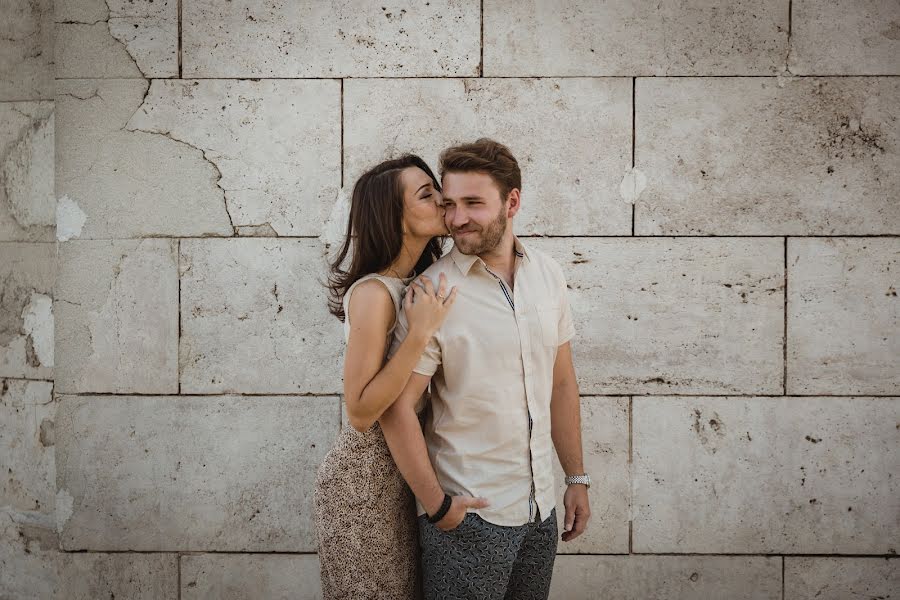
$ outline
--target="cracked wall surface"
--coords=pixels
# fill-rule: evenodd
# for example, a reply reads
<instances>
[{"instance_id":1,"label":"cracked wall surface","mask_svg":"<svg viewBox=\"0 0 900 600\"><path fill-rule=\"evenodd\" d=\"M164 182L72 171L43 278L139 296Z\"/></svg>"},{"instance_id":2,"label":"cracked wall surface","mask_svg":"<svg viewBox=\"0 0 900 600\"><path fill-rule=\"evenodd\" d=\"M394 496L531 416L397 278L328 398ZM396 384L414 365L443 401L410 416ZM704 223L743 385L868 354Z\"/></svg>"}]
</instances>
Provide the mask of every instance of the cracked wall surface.
<instances>
[{"instance_id":1,"label":"cracked wall surface","mask_svg":"<svg viewBox=\"0 0 900 600\"><path fill-rule=\"evenodd\" d=\"M178 69L178 0L55 0L55 46L57 53L56 78L129 78L178 77Z\"/></svg>"},{"instance_id":2,"label":"cracked wall surface","mask_svg":"<svg viewBox=\"0 0 900 600\"><path fill-rule=\"evenodd\" d=\"M316 469L342 426L342 330L325 305L325 260L343 240L352 186L362 170L396 153L417 152L434 168L444 147L488 134L510 145L523 168L523 208L514 225L526 244L547 252L563 266L577 332L572 345L580 389L585 467L593 478L591 527L579 540L560 546L550 598L839 600L893 596L899 588L900 356L900 196L900 2L880 0L755 0L637 3L618 0L432 0L428 2L145 0L4 0L0 45L0 598L322 598L311 509Z\"/></svg>"}]
</instances>

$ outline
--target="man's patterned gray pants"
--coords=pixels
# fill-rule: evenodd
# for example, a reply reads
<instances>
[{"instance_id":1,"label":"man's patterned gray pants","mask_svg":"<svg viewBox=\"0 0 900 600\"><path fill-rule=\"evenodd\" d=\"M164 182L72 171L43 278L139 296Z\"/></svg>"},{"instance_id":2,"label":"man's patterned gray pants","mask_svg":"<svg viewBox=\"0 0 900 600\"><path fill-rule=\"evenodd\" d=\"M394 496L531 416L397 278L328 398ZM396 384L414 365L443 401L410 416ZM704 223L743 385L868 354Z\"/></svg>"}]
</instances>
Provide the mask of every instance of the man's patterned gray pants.
<instances>
[{"instance_id":1,"label":"man's patterned gray pants","mask_svg":"<svg viewBox=\"0 0 900 600\"><path fill-rule=\"evenodd\" d=\"M446 532L429 523L423 514L418 518L425 600L547 600L558 541L558 532L555 508L548 517L541 523L539 514L534 522L518 526L500 526L487 522L475 513L468 513L463 521L456 529Z\"/></svg>"}]
</instances>

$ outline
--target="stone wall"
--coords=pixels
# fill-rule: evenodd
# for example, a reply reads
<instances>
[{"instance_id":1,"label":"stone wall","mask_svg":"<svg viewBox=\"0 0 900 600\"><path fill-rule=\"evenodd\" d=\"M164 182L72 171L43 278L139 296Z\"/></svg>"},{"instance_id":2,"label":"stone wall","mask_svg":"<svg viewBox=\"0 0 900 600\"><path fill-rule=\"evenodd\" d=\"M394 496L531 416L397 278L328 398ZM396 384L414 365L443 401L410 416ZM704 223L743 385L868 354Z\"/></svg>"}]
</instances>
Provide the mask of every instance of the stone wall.
<instances>
[{"instance_id":1,"label":"stone wall","mask_svg":"<svg viewBox=\"0 0 900 600\"><path fill-rule=\"evenodd\" d=\"M578 332L573 344L581 392L586 466L594 478L591 530L573 544L559 544L553 599L802 599L887 598L900 594L900 303L900 4L893 0L688 0L663 4L617 0L431 0L427 2L321 0L3 0L0 75L0 598L320 598L311 498L315 470L341 426L341 328L325 309L323 256L340 237L349 188L364 168L394 153L416 151L433 165L444 146L487 134L510 145L523 167L523 205L516 231L563 264Z\"/></svg>"}]
</instances>

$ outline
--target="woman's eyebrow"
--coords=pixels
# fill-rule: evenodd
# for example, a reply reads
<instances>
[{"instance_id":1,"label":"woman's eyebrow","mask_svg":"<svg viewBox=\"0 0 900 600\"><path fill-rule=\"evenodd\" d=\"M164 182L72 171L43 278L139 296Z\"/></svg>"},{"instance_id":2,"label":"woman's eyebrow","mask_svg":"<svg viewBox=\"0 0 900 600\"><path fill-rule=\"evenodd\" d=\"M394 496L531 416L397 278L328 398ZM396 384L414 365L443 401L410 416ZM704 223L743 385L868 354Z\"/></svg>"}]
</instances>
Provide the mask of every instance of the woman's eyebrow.
<instances>
[{"instance_id":1,"label":"woman's eyebrow","mask_svg":"<svg viewBox=\"0 0 900 600\"><path fill-rule=\"evenodd\" d=\"M431 182L429 182L424 184L417 189L416 193L417 193L422 190L422 189L431 185Z\"/></svg>"}]
</instances>

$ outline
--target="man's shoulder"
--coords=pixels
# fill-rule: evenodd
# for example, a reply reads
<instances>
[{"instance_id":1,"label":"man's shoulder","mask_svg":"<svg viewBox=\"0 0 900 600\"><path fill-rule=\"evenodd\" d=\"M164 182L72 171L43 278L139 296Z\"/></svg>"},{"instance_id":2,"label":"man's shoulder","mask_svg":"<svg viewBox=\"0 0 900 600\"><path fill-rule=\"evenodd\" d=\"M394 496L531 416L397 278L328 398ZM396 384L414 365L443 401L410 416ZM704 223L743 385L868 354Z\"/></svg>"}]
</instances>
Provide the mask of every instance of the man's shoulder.
<instances>
[{"instance_id":1,"label":"man's shoulder","mask_svg":"<svg viewBox=\"0 0 900 600\"><path fill-rule=\"evenodd\" d=\"M456 277L459 273L458 269L449 252L436 261L421 274L431 279L436 283L438 281L440 273L443 272L448 278L448 280Z\"/></svg>"},{"instance_id":2,"label":"man's shoulder","mask_svg":"<svg viewBox=\"0 0 900 600\"><path fill-rule=\"evenodd\" d=\"M559 276L565 276L561 264L552 256L548 253L538 248L531 244L524 244L530 260L541 269L546 269Z\"/></svg>"}]
</instances>

